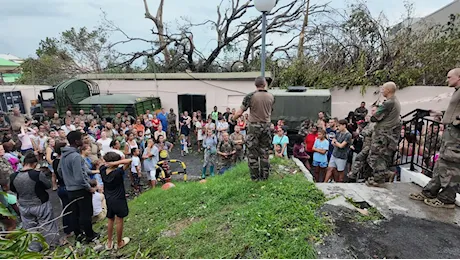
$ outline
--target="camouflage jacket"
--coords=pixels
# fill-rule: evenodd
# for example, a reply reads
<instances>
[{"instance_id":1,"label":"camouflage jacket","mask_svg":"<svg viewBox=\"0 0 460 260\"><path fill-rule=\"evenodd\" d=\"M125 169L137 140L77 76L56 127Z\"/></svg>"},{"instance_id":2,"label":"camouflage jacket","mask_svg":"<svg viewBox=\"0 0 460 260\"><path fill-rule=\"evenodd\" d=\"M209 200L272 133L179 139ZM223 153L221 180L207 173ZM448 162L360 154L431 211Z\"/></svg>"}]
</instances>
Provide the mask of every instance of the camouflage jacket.
<instances>
[{"instance_id":1,"label":"camouflage jacket","mask_svg":"<svg viewBox=\"0 0 460 260\"><path fill-rule=\"evenodd\" d=\"M234 151L235 149L235 147L232 141L230 139L228 142L222 141L220 141L217 147L217 151L223 153L230 153Z\"/></svg>"},{"instance_id":2,"label":"camouflage jacket","mask_svg":"<svg viewBox=\"0 0 460 260\"><path fill-rule=\"evenodd\" d=\"M243 135L240 133L238 134L235 132L230 135L230 139L233 143L237 141L242 141L244 145L245 139L244 135ZM243 145L241 144L234 144L235 148L238 150L239 150L243 149Z\"/></svg>"},{"instance_id":3,"label":"camouflage jacket","mask_svg":"<svg viewBox=\"0 0 460 260\"><path fill-rule=\"evenodd\" d=\"M167 116L168 125L176 125L176 121L177 115L176 117L175 113L169 113Z\"/></svg>"},{"instance_id":4,"label":"camouflage jacket","mask_svg":"<svg viewBox=\"0 0 460 260\"><path fill-rule=\"evenodd\" d=\"M8 160L2 157L0 157L0 186L9 185L10 177L10 175L14 173L13 169L11 165L8 161Z\"/></svg>"},{"instance_id":5,"label":"camouflage jacket","mask_svg":"<svg viewBox=\"0 0 460 260\"><path fill-rule=\"evenodd\" d=\"M368 123L360 133L360 136L363 140L363 148L366 147L370 146L373 132L374 132L375 123L371 122L369 123Z\"/></svg>"}]
</instances>

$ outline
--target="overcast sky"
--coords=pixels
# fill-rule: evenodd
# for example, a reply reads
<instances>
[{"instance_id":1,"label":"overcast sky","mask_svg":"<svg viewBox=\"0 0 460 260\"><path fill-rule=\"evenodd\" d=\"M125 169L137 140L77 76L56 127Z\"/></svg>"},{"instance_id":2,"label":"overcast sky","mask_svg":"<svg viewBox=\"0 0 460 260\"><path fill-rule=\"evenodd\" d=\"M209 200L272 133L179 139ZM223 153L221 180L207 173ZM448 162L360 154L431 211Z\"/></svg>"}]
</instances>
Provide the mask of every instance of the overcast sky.
<instances>
[{"instance_id":1,"label":"overcast sky","mask_svg":"<svg viewBox=\"0 0 460 260\"><path fill-rule=\"evenodd\" d=\"M143 37L148 39L152 37L149 31L152 27L152 22L144 18L143 0L18 0L1 0L0 9L0 22L1 26L0 35L0 53L7 54L12 54L23 58L33 56L40 40L46 37L57 37L59 33L73 27L83 27L94 28L101 22L101 9L105 11L110 19L132 37ZM194 22L198 22L208 19L216 20L216 7L220 0L165 0L164 18L167 23L174 27L175 21L186 16ZM405 12L403 0L367 0L366 2L373 15L377 15L382 11L392 25L401 20ZM422 17L439 9L453 0L415 0L414 3L416 16ZM209 51L215 44L214 32L209 28L205 27L194 33L195 44L203 52ZM311 0L312 4L330 2L332 7L341 9L354 2L349 0ZM149 0L150 10L155 15L157 6L160 0ZM123 47L124 51L135 51L146 46L134 45L128 45ZM253 15L257 15L257 11L253 10Z\"/></svg>"}]
</instances>

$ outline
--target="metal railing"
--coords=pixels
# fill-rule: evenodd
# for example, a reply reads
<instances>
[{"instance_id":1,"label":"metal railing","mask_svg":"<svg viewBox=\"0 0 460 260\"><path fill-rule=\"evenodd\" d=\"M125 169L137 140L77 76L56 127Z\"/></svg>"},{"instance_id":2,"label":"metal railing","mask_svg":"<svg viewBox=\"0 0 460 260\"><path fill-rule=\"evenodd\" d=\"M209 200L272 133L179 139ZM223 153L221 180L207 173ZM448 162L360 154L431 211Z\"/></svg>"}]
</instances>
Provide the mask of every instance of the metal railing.
<instances>
[{"instance_id":1,"label":"metal railing","mask_svg":"<svg viewBox=\"0 0 460 260\"><path fill-rule=\"evenodd\" d=\"M442 124L434 119L431 119L427 110L417 109L401 117L403 127L400 138L399 146L395 156L394 166L410 165L410 170L420 172L430 177L432 176L435 158L441 146L441 138L440 131L442 131Z\"/></svg>"}]
</instances>

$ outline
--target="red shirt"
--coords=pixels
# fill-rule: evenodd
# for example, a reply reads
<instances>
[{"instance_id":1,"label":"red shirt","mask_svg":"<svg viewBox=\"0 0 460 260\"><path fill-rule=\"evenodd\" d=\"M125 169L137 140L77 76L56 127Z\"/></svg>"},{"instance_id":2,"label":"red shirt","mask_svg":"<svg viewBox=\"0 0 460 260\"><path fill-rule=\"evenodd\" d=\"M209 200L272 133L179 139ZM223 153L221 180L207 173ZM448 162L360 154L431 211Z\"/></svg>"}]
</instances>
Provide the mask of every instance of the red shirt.
<instances>
[{"instance_id":1,"label":"red shirt","mask_svg":"<svg viewBox=\"0 0 460 260\"><path fill-rule=\"evenodd\" d=\"M316 133L314 134L308 134L305 139L306 149L306 151L311 153L312 152L314 151L312 150L316 139L317 139L318 134Z\"/></svg>"},{"instance_id":2,"label":"red shirt","mask_svg":"<svg viewBox=\"0 0 460 260\"><path fill-rule=\"evenodd\" d=\"M159 125L160 125L160 121L157 117L156 119L153 119L151 120L153 125L153 129L156 131L157 130Z\"/></svg>"}]
</instances>

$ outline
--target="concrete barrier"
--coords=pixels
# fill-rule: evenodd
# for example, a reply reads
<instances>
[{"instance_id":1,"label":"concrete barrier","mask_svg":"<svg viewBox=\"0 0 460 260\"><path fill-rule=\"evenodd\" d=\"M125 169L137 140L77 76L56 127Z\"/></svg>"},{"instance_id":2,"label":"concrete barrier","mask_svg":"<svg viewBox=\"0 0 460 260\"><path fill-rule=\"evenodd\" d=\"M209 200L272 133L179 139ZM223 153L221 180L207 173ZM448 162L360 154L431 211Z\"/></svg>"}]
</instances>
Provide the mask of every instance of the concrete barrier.
<instances>
[{"instance_id":1,"label":"concrete barrier","mask_svg":"<svg viewBox=\"0 0 460 260\"><path fill-rule=\"evenodd\" d=\"M411 182L416 184L421 187L424 187L430 180L430 178L423 174L418 172L414 172L409 169L410 168L405 167L401 167L401 179L400 179L402 183L406 183ZM455 205L460 206L460 194L457 193L456 197L456 201Z\"/></svg>"},{"instance_id":2,"label":"concrete barrier","mask_svg":"<svg viewBox=\"0 0 460 260\"><path fill-rule=\"evenodd\" d=\"M304 165L300 160L292 156L291 158L296 164L299 168L304 174L308 181L313 182L314 182L313 177L311 173Z\"/></svg>"}]
</instances>

